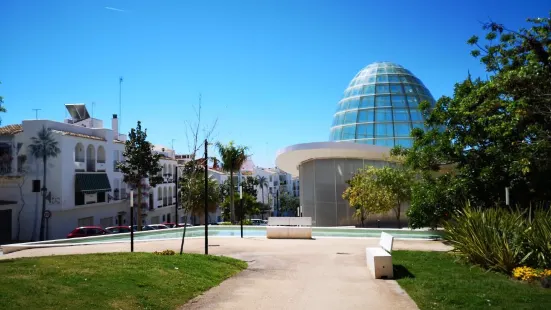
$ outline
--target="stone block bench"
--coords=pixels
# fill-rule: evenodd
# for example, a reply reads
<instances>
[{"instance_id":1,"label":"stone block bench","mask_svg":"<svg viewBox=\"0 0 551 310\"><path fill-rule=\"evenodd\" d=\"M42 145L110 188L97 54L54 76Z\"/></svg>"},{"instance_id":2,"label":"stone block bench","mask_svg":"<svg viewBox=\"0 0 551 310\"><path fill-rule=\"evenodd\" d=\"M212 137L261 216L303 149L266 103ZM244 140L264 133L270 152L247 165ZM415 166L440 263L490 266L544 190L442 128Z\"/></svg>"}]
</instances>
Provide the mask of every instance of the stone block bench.
<instances>
[{"instance_id":1,"label":"stone block bench","mask_svg":"<svg viewBox=\"0 0 551 310\"><path fill-rule=\"evenodd\" d=\"M272 239L312 239L312 222L311 217L270 217L268 220L268 224L266 228L267 238Z\"/></svg>"},{"instance_id":2,"label":"stone block bench","mask_svg":"<svg viewBox=\"0 0 551 310\"><path fill-rule=\"evenodd\" d=\"M382 232L380 238L379 247L370 247L366 248L366 257L367 265L373 277L377 279L386 278L393 278L393 271L392 258L391 254L393 242L393 236L387 233Z\"/></svg>"}]
</instances>

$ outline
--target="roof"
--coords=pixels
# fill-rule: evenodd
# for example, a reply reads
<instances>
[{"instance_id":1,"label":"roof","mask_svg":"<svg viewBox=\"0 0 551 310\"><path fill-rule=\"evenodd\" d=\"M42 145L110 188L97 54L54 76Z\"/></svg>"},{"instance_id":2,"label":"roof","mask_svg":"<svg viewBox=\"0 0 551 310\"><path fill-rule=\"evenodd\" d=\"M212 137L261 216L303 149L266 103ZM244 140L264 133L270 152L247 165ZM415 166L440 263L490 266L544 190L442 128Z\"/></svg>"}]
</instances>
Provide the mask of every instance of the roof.
<instances>
[{"instance_id":1,"label":"roof","mask_svg":"<svg viewBox=\"0 0 551 310\"><path fill-rule=\"evenodd\" d=\"M65 136L71 136L81 138L96 140L101 141L106 141L105 139L101 137L83 134L65 131L57 130L52 129L51 131L54 133L58 133Z\"/></svg>"},{"instance_id":2,"label":"roof","mask_svg":"<svg viewBox=\"0 0 551 310\"><path fill-rule=\"evenodd\" d=\"M276 164L284 171L294 176L299 176L298 166L307 161L317 159L334 159L338 158L351 159L363 159L384 161L388 159L390 148L386 147L348 142L316 142L293 145L278 151L276 158Z\"/></svg>"},{"instance_id":3,"label":"roof","mask_svg":"<svg viewBox=\"0 0 551 310\"><path fill-rule=\"evenodd\" d=\"M22 125L18 124L14 124L16 125L9 125L1 127L0 128L0 136L5 135L13 135L17 133L23 132L23 128Z\"/></svg>"},{"instance_id":4,"label":"roof","mask_svg":"<svg viewBox=\"0 0 551 310\"><path fill-rule=\"evenodd\" d=\"M113 141L114 143L125 144L125 142L121 140L114 139Z\"/></svg>"}]
</instances>

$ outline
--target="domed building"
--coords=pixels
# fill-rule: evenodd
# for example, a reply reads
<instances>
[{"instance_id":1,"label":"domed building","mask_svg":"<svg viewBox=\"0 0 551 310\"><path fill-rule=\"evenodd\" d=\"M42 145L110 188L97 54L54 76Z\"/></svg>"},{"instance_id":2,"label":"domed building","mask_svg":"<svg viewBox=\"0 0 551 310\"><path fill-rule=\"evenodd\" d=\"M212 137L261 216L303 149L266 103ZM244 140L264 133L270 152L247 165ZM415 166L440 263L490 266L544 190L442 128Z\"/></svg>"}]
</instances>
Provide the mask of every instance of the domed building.
<instances>
[{"instance_id":1,"label":"domed building","mask_svg":"<svg viewBox=\"0 0 551 310\"><path fill-rule=\"evenodd\" d=\"M430 92L418 78L402 66L388 62L379 62L368 65L358 72L345 90L343 98L338 102L330 129L329 142L318 142L293 145L278 151L275 164L281 169L299 178L300 186L300 199L302 216L312 217L314 226L351 226L359 223L352 216L354 211L341 196L347 186L346 182L359 169L365 166L381 167L389 164L386 160L392 147L399 145L406 147L412 147L411 131L415 128L424 128L424 119L419 107L420 102L427 101L434 106L435 102ZM394 226L396 221L392 214L374 216L367 221L372 224L378 221L382 226ZM404 214L402 221L407 221Z\"/></svg>"}]
</instances>

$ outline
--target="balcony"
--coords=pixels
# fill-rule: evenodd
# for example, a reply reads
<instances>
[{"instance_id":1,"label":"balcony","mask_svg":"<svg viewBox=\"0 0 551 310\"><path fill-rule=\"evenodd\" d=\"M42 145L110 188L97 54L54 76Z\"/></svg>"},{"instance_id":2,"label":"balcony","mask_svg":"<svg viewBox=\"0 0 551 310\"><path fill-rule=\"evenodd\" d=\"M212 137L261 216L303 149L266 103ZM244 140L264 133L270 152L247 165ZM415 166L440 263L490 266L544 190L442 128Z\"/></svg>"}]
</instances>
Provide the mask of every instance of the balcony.
<instances>
[{"instance_id":1,"label":"balcony","mask_svg":"<svg viewBox=\"0 0 551 310\"><path fill-rule=\"evenodd\" d=\"M163 206L167 206L168 204L168 202L167 197L164 197L163 200Z\"/></svg>"},{"instance_id":2,"label":"balcony","mask_svg":"<svg viewBox=\"0 0 551 310\"><path fill-rule=\"evenodd\" d=\"M96 170L96 163L95 159L91 159L93 160L88 160L86 163L86 171L89 172L95 172Z\"/></svg>"}]
</instances>

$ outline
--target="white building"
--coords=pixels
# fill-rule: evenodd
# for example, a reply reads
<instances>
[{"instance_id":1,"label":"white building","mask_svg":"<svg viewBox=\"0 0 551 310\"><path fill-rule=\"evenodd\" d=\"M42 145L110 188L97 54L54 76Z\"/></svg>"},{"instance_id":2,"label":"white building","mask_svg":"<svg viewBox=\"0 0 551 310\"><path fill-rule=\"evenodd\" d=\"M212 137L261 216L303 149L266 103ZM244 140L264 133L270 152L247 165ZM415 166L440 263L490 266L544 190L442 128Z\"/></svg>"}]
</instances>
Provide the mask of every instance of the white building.
<instances>
[{"instance_id":1,"label":"white building","mask_svg":"<svg viewBox=\"0 0 551 310\"><path fill-rule=\"evenodd\" d=\"M47 223L47 239L63 238L76 227L95 225L104 227L130 224L129 193L129 186L123 182L123 175L116 167L116 163L123 160L124 143L127 137L118 133L118 118L113 114L111 129L102 128L103 121L90 118L84 105L78 105L66 105L72 117L64 122L59 122L48 120L25 120L19 125L11 125L0 127L0 228L0 243L10 240L37 240L39 236L42 205L43 168L42 160L33 158L27 150L32 140L43 127L51 131L61 151L56 157L48 159L46 167L46 178L47 196L46 209L49 216ZM161 160L163 183L145 193L142 206L143 223L148 224L174 220L175 210L175 185L172 179L172 174L176 167L173 150L155 149L165 155Z\"/></svg>"}]
</instances>

